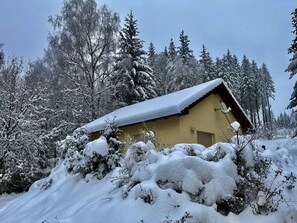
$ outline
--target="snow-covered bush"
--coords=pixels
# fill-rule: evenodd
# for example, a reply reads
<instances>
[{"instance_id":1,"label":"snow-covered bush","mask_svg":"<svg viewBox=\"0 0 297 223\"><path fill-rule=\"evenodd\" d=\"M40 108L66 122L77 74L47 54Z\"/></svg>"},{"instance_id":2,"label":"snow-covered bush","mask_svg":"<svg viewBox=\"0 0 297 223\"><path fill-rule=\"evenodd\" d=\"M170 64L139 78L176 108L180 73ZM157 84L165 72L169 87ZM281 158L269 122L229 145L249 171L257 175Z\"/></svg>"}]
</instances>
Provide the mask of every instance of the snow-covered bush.
<instances>
[{"instance_id":1,"label":"snow-covered bush","mask_svg":"<svg viewBox=\"0 0 297 223\"><path fill-rule=\"evenodd\" d=\"M239 213L245 209L249 204L255 214L266 214L269 212L276 211L281 202L286 202L283 195L283 191L286 187L288 189L293 187L295 182L296 178L293 174L285 175L282 172L281 168L272 169L272 162L269 158L263 157L259 149L252 142L252 136L240 136L230 141L235 144L231 144L235 150L235 156L234 163L236 164L238 177L237 184L237 189L232 196L226 199L223 199L218 202L218 211L224 214L228 214L230 212Z\"/></svg>"},{"instance_id":2,"label":"snow-covered bush","mask_svg":"<svg viewBox=\"0 0 297 223\"><path fill-rule=\"evenodd\" d=\"M59 150L63 151L62 152L62 159L64 159L63 163L68 171L72 173L80 173L84 176L91 173L99 179L101 179L112 170L119 166L119 162L123 145L118 139L118 131L116 126L112 125L108 125L103 135L99 139L89 142L89 137L86 131L82 129L75 130L72 136L67 136L66 139L58 143Z\"/></svg>"},{"instance_id":3,"label":"snow-covered bush","mask_svg":"<svg viewBox=\"0 0 297 223\"><path fill-rule=\"evenodd\" d=\"M41 170L40 167L36 163L20 159L16 159L18 160L10 160L10 162L5 163L11 166L8 167L10 168L4 168L0 170L1 171L0 176L0 194L7 193L11 193L13 192L18 193L22 192L27 191L32 184L37 180L42 179L40 178L46 177L47 173Z\"/></svg>"},{"instance_id":4,"label":"snow-covered bush","mask_svg":"<svg viewBox=\"0 0 297 223\"><path fill-rule=\"evenodd\" d=\"M147 168L150 163L155 163L159 159L159 155L155 149L154 145L150 141L146 144L142 142L138 142L133 144L129 147L123 160L121 164L120 174L117 176L115 181L118 187L122 187L122 193L124 198L127 197L131 189L143 181L151 178L152 174Z\"/></svg>"}]
</instances>

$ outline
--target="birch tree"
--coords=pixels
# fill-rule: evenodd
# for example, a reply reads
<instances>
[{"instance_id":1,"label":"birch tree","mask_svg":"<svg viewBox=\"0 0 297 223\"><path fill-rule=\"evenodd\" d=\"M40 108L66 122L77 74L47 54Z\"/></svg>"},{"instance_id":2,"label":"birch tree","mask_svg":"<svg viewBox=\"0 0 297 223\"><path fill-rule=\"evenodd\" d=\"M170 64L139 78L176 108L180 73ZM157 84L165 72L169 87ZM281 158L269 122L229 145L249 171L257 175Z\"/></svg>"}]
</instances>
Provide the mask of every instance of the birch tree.
<instances>
[{"instance_id":1,"label":"birch tree","mask_svg":"<svg viewBox=\"0 0 297 223\"><path fill-rule=\"evenodd\" d=\"M95 0L65 0L63 7L59 15L51 17L48 19L55 31L49 35L49 39L50 47L60 52L67 63L67 70L64 70L64 74L71 81L72 85L67 87L68 94L75 106L80 117L82 123L90 121L96 118L104 113L100 104L103 93L107 90L107 77L110 75L111 69L112 58L115 52L116 46L116 37L119 27L119 17L117 13L114 13L104 5L98 8Z\"/></svg>"}]
</instances>

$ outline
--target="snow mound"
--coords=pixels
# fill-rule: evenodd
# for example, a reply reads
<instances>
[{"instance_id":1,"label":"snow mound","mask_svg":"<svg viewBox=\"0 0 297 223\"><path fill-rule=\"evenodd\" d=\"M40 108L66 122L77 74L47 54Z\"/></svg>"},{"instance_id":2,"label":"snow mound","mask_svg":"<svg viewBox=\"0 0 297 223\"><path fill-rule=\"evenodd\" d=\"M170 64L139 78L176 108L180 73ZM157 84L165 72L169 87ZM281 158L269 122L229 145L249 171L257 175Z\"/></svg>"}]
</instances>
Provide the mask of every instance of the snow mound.
<instances>
[{"instance_id":1,"label":"snow mound","mask_svg":"<svg viewBox=\"0 0 297 223\"><path fill-rule=\"evenodd\" d=\"M85 155L91 157L95 154L94 153L99 155L106 156L108 153L108 145L106 141L105 137L101 136L98 140L93 140L95 141L90 142L87 144L85 149L84 152Z\"/></svg>"}]
</instances>

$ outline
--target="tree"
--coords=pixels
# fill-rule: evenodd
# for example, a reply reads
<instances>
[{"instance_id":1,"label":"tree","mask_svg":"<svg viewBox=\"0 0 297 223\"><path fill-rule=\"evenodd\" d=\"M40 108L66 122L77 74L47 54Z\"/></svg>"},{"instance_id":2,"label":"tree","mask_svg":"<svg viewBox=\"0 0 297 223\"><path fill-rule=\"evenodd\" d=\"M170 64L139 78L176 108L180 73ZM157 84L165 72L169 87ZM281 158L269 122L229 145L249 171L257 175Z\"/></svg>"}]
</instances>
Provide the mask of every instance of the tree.
<instances>
[{"instance_id":1,"label":"tree","mask_svg":"<svg viewBox=\"0 0 297 223\"><path fill-rule=\"evenodd\" d=\"M291 13L292 17L292 25L294 29L292 32L295 36L290 47L289 46L288 53L290 54L292 53L293 55L288 66L286 70L286 72L290 72L290 80L297 72L297 8ZM291 94L289 106L288 104L287 108L288 110L297 106L297 82L295 82L295 83L292 94ZM294 114L296 117L292 119L296 120L297 114L295 110ZM297 130L295 130L295 132L294 136L296 136L297 134Z\"/></svg>"},{"instance_id":2,"label":"tree","mask_svg":"<svg viewBox=\"0 0 297 223\"><path fill-rule=\"evenodd\" d=\"M190 42L187 35L184 32L184 30L182 30L179 36L180 47L179 45L178 50L178 55L180 56L183 63L183 64L187 65L188 64L190 60L194 58L193 53L193 52L189 47L189 42Z\"/></svg>"},{"instance_id":3,"label":"tree","mask_svg":"<svg viewBox=\"0 0 297 223\"><path fill-rule=\"evenodd\" d=\"M254 123L253 116L253 102L252 98L253 98L252 92L253 94L254 79L252 75L251 69L251 65L249 60L244 54L244 56L241 63L241 74L240 72L241 80L241 96L240 98L241 104L245 110L246 111L247 111L250 116L251 121Z\"/></svg>"},{"instance_id":4,"label":"tree","mask_svg":"<svg viewBox=\"0 0 297 223\"><path fill-rule=\"evenodd\" d=\"M202 81L198 71L198 62L194 56L192 51L189 46L189 40L187 35L185 35L184 31L181 31L179 38L180 45L176 53L174 45L172 38L169 47L169 52L168 71L169 81L168 86L167 93L169 93L183 89L201 83Z\"/></svg>"},{"instance_id":5,"label":"tree","mask_svg":"<svg viewBox=\"0 0 297 223\"><path fill-rule=\"evenodd\" d=\"M93 120L103 113L100 101L103 94L107 89L107 78L110 74L112 60L116 47L116 37L119 27L119 16L111 11L104 5L98 9L95 0L66 0L59 15L54 17L50 17L49 22L54 26L54 33L49 35L49 40L50 46L54 51L59 53L66 63L67 70L63 70L63 74L70 80L71 84L67 86L67 90L68 96L76 109L80 124Z\"/></svg>"},{"instance_id":6,"label":"tree","mask_svg":"<svg viewBox=\"0 0 297 223\"><path fill-rule=\"evenodd\" d=\"M259 109L260 111L261 99L261 90L263 85L262 82L262 78L261 78L259 69L257 63L253 60L252 59L251 68L252 76L254 79L253 84L255 85L251 88L253 88L253 97L254 95L253 101L253 105L254 109L253 118L255 127L257 128L258 124L259 126L261 125L260 116Z\"/></svg>"},{"instance_id":7,"label":"tree","mask_svg":"<svg viewBox=\"0 0 297 223\"><path fill-rule=\"evenodd\" d=\"M227 53L223 55L221 62L220 72L218 77L222 78L228 85L231 89L235 87L237 85L239 73L238 66L239 68L237 58L235 59L231 54L230 50L227 50Z\"/></svg>"},{"instance_id":8,"label":"tree","mask_svg":"<svg viewBox=\"0 0 297 223\"><path fill-rule=\"evenodd\" d=\"M262 103L261 101L262 107L262 111L264 126L270 129L272 128L271 124L273 120L273 116L270 103L270 99L274 99L275 88L274 83L268 69L266 63L262 64L260 71L259 70L261 77L262 81L261 82L261 91Z\"/></svg>"},{"instance_id":9,"label":"tree","mask_svg":"<svg viewBox=\"0 0 297 223\"><path fill-rule=\"evenodd\" d=\"M146 53L143 49L143 42L138 38L139 30L138 32L137 22L134 18L132 11L131 10L125 19L124 27L119 34L119 48L116 56L115 67L115 71L112 78L112 82L115 87L115 99L118 100L119 106L124 106L129 105L153 98L156 96L155 88L155 84L153 80L153 76L151 68L145 63L145 57Z\"/></svg>"},{"instance_id":10,"label":"tree","mask_svg":"<svg viewBox=\"0 0 297 223\"><path fill-rule=\"evenodd\" d=\"M168 50L169 57L171 61L174 61L177 55L176 49L173 39L171 38Z\"/></svg>"},{"instance_id":11,"label":"tree","mask_svg":"<svg viewBox=\"0 0 297 223\"><path fill-rule=\"evenodd\" d=\"M204 44L202 47L201 55L200 53L199 66L199 70L200 76L201 74L203 78L203 82L207 82L207 81L215 79L215 75L214 64L212 59L210 55L205 46Z\"/></svg>"},{"instance_id":12,"label":"tree","mask_svg":"<svg viewBox=\"0 0 297 223\"><path fill-rule=\"evenodd\" d=\"M31 184L36 180L44 176L44 169L50 165L47 155L46 147L44 144L44 132L42 129L46 122L44 115L47 109L43 106L45 92L36 81L33 89L30 85L30 82L25 77L23 61L17 57L7 58L5 63L0 70L0 95L1 99L0 104L0 180L0 193L21 192L28 189Z\"/></svg>"},{"instance_id":13,"label":"tree","mask_svg":"<svg viewBox=\"0 0 297 223\"><path fill-rule=\"evenodd\" d=\"M4 45L0 43L0 68L4 63L4 53L2 48L3 46Z\"/></svg>"},{"instance_id":14,"label":"tree","mask_svg":"<svg viewBox=\"0 0 297 223\"><path fill-rule=\"evenodd\" d=\"M149 44L149 46L147 55L148 57L148 61L153 61L155 56L156 56L156 53L155 48L152 42Z\"/></svg>"}]
</instances>

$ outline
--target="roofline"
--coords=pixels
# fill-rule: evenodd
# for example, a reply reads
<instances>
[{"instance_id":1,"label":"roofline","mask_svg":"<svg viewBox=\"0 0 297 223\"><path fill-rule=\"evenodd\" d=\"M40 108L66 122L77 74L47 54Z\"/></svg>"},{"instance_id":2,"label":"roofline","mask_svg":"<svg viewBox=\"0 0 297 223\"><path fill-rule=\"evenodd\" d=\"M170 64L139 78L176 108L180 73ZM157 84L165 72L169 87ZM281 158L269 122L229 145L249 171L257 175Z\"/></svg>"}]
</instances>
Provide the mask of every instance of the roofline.
<instances>
[{"instance_id":1,"label":"roofline","mask_svg":"<svg viewBox=\"0 0 297 223\"><path fill-rule=\"evenodd\" d=\"M255 130L253 125L244 111L238 103L234 96L232 95L231 91L226 85L223 81L222 83L217 86L207 93L195 101L190 105L184 109L180 112L176 113L166 116L162 116L157 118L145 120L144 121L118 126L120 127L124 127L131 126L151 121L154 121L162 119L167 119L171 117L178 116L186 115L189 114L189 110L198 104L210 95L214 93L219 94L219 95L226 104L227 106L232 108L231 112L240 124L242 129L243 133L247 133ZM105 129L100 129L100 130L92 132L90 133L95 133L103 131Z\"/></svg>"}]
</instances>

